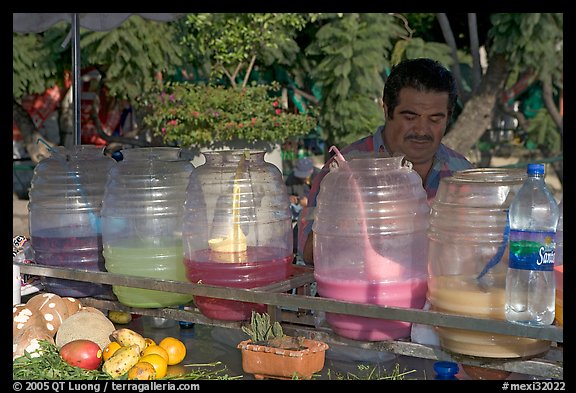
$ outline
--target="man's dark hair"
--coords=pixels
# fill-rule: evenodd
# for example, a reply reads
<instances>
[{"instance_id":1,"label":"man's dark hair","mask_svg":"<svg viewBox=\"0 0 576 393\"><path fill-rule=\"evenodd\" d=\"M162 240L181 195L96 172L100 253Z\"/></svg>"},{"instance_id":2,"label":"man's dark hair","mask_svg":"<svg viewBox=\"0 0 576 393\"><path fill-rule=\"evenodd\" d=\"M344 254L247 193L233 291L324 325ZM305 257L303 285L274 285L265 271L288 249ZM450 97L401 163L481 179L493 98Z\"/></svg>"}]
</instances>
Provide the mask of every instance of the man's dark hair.
<instances>
[{"instance_id":1,"label":"man's dark hair","mask_svg":"<svg viewBox=\"0 0 576 393\"><path fill-rule=\"evenodd\" d=\"M386 81L383 93L383 102L388 106L388 116L392 119L395 108L398 103L399 92L403 88L409 87L424 92L430 91L435 92L448 92L448 118L452 116L457 100L457 88L455 80L451 72L447 69L439 62L428 58L418 58L414 59L404 60L392 68L391 72Z\"/></svg>"}]
</instances>

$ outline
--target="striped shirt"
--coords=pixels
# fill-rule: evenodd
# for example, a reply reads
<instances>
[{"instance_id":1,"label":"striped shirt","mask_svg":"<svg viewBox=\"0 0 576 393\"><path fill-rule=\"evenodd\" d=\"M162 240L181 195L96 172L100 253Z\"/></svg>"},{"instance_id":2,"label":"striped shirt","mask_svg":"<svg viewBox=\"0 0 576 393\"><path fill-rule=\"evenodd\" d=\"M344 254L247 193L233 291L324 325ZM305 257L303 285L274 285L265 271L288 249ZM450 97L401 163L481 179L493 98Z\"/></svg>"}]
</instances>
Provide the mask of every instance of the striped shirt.
<instances>
[{"instance_id":1,"label":"striped shirt","mask_svg":"<svg viewBox=\"0 0 576 393\"><path fill-rule=\"evenodd\" d=\"M456 171L468 169L475 167L464 156L441 143L435 155L432 167L427 177L424 187L427 195L429 205L435 196L439 186L441 178L451 176ZM310 190L308 197L308 206L301 211L298 233L298 253L302 255L305 242L312 228L314 217L314 208L317 202L317 197L320 187L320 183L323 178L329 171L330 165L334 159L332 156L325 164L322 169L316 176ZM347 146L340 151L346 158L359 154L374 153L389 154L386 150L382 136L382 131L384 126L379 126L373 135L367 136Z\"/></svg>"}]
</instances>

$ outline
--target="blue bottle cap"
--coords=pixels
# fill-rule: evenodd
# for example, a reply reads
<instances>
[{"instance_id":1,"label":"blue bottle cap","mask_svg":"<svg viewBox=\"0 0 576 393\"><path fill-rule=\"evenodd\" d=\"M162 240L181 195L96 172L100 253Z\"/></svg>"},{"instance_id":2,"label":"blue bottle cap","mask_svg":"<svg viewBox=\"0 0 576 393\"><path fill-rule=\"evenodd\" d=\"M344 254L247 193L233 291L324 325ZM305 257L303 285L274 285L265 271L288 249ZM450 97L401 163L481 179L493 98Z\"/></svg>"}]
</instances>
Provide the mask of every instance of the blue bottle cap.
<instances>
[{"instance_id":1,"label":"blue bottle cap","mask_svg":"<svg viewBox=\"0 0 576 393\"><path fill-rule=\"evenodd\" d=\"M532 174L540 174L540 175L544 174L544 164L538 163L534 164L528 164L527 168L527 172L529 175Z\"/></svg>"},{"instance_id":2,"label":"blue bottle cap","mask_svg":"<svg viewBox=\"0 0 576 393\"><path fill-rule=\"evenodd\" d=\"M433 366L436 373L439 377L453 377L459 372L459 368L457 364L458 363L447 361L437 361L439 362L435 362Z\"/></svg>"}]
</instances>

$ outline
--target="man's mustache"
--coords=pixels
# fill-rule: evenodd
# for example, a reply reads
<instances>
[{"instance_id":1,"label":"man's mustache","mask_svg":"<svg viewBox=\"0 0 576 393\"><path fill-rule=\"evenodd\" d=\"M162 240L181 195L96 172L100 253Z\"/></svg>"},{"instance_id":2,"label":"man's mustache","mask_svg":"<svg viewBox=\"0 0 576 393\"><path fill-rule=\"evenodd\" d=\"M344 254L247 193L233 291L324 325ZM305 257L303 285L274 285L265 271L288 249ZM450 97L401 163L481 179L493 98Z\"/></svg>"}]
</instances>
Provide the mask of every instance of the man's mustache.
<instances>
[{"instance_id":1,"label":"man's mustache","mask_svg":"<svg viewBox=\"0 0 576 393\"><path fill-rule=\"evenodd\" d=\"M410 140L423 141L427 141L432 142L433 140L431 136L427 135L408 135L403 139L406 141Z\"/></svg>"}]
</instances>

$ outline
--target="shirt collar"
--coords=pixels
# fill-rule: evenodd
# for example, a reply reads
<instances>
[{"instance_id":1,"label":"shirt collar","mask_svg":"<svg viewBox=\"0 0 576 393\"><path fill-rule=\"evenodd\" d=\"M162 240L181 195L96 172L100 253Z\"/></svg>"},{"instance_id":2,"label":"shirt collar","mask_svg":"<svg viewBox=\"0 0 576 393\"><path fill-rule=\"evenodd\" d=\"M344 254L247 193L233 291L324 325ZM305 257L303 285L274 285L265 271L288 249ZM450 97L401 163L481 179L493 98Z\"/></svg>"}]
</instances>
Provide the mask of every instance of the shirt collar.
<instances>
[{"instance_id":1,"label":"shirt collar","mask_svg":"<svg viewBox=\"0 0 576 393\"><path fill-rule=\"evenodd\" d=\"M383 140L383 132L384 126L382 125L377 128L377 129L373 135L373 141L374 153L378 153L382 154L383 152L386 156L390 156L390 152L387 150Z\"/></svg>"}]
</instances>

